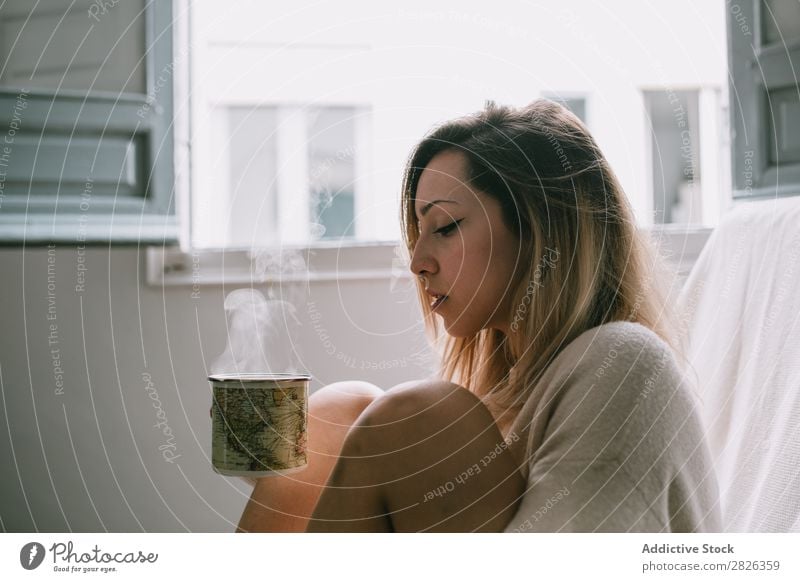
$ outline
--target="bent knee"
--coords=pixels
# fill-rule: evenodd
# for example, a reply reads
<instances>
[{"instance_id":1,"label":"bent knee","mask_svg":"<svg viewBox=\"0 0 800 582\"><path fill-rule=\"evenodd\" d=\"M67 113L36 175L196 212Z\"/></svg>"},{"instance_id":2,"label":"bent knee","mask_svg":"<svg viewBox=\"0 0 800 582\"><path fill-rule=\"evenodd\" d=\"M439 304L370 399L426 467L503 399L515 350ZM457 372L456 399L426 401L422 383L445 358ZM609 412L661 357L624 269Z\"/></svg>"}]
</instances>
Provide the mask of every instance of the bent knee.
<instances>
[{"instance_id":1,"label":"bent knee","mask_svg":"<svg viewBox=\"0 0 800 582\"><path fill-rule=\"evenodd\" d=\"M350 424L377 398L384 394L383 390L371 383L362 381L341 381L326 385L313 393L309 399L309 414L318 419Z\"/></svg>"},{"instance_id":2,"label":"bent knee","mask_svg":"<svg viewBox=\"0 0 800 582\"><path fill-rule=\"evenodd\" d=\"M417 428L433 429L458 423L462 424L467 423L476 427L494 425L494 420L488 409L478 397L463 386L450 382L438 380L425 380L397 385L374 400L364 412L363 418L365 425L401 425Z\"/></svg>"},{"instance_id":3,"label":"bent knee","mask_svg":"<svg viewBox=\"0 0 800 582\"><path fill-rule=\"evenodd\" d=\"M386 400L391 400L393 404L421 412L430 409L443 408L449 410L467 410L478 407L484 407L480 399L466 388L456 383L439 380L425 380L423 381L411 382L398 385L386 392L382 398Z\"/></svg>"},{"instance_id":4,"label":"bent knee","mask_svg":"<svg viewBox=\"0 0 800 582\"><path fill-rule=\"evenodd\" d=\"M367 400L371 401L384 393L384 391L374 384L364 381L351 380L335 382L327 385L314 392L310 397L316 400Z\"/></svg>"}]
</instances>

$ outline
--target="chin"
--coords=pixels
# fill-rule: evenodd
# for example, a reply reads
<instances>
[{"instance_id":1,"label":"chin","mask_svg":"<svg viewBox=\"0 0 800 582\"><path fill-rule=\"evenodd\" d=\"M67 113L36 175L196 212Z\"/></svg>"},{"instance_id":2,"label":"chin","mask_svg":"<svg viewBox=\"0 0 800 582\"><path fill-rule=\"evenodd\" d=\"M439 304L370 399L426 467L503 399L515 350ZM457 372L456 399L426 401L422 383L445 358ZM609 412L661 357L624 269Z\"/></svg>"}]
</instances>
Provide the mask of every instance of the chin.
<instances>
[{"instance_id":1,"label":"chin","mask_svg":"<svg viewBox=\"0 0 800 582\"><path fill-rule=\"evenodd\" d=\"M445 332L452 337L473 337L483 330L496 330L508 336L509 334L507 326L491 324L492 325L482 325L465 322L460 322L454 325L448 325L445 321L443 325Z\"/></svg>"},{"instance_id":2,"label":"chin","mask_svg":"<svg viewBox=\"0 0 800 582\"><path fill-rule=\"evenodd\" d=\"M446 328L446 332L449 336L459 338L473 337L478 331L470 332L466 332L459 330L452 330Z\"/></svg>"},{"instance_id":3,"label":"chin","mask_svg":"<svg viewBox=\"0 0 800 582\"><path fill-rule=\"evenodd\" d=\"M453 337L473 337L485 327L479 325L472 322L460 321L449 325L445 319L443 326L447 334Z\"/></svg>"}]
</instances>

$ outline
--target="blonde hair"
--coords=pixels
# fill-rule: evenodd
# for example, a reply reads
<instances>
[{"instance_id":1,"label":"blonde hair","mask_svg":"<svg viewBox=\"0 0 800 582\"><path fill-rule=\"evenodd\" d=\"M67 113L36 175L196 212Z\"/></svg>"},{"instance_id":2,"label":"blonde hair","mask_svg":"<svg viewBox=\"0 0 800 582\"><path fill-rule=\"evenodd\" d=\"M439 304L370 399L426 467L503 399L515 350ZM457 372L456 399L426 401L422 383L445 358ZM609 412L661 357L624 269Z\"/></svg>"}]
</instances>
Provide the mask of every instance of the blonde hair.
<instances>
[{"instance_id":1,"label":"blonde hair","mask_svg":"<svg viewBox=\"0 0 800 582\"><path fill-rule=\"evenodd\" d=\"M411 254L420 234L414 206L417 187L422 171L436 155L446 150L460 151L467 157L470 186L500 202L504 223L520 242L522 259L512 284L511 334L484 328L471 337L444 337L428 305L428 297L418 280L418 290L429 338L439 348L441 360L440 378L461 384L483 399L493 413L520 409L529 391L562 349L583 332L611 321L635 321L651 329L678 354L673 317L660 290L666 272L648 238L637 230L632 211L619 182L585 125L565 107L543 98L521 108L498 106L490 100L482 111L440 124L425 136L408 157L403 183L401 214L405 243Z\"/></svg>"}]
</instances>

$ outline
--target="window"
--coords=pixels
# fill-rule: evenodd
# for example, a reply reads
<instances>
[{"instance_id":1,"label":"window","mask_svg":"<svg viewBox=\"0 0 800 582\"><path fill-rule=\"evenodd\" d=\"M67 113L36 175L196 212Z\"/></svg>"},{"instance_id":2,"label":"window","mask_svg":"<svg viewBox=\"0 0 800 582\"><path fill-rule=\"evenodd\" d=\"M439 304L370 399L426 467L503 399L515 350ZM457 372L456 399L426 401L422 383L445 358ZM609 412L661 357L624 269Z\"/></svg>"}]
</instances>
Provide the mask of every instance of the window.
<instances>
[{"instance_id":1,"label":"window","mask_svg":"<svg viewBox=\"0 0 800 582\"><path fill-rule=\"evenodd\" d=\"M593 3L569 2L550 8L525 4L503 14L453 2L445 9L420 0L409 0L400 6L355 2L263 2L231 0L224 11L205 2L191 3L191 20L168 0L115 2L51 0L45 8L18 0L9 0L0 7L0 134L16 131L13 152L1 151L0 236L5 240L87 239L138 242L175 241L179 218L184 247L213 248L395 241L400 238L398 215L403 166L413 145L438 122L481 109L487 99L522 106L542 94L561 101L591 125L591 130L620 178L642 227L669 220L696 221L675 189L657 194L646 151L654 142L641 92L671 85L697 93L699 149L693 177L701 183L702 221L708 223L724 185L718 181L722 166L707 135L726 129L713 120L723 105L715 96L727 78L723 59L725 9L683 1L696 17L680 18L682 11L646 6L616 14ZM771 65L764 70L775 116L775 139L753 153L764 158L763 184L780 160L783 177L798 164L796 136L784 130L797 115L797 103L780 72ZM764 22L760 56L781 60L775 39L796 35L788 23L780 29ZM190 100L172 102L180 75L188 76ZM776 0L763 5L780 16L794 7ZM673 29L680 32L682 54L662 35ZM177 39L172 49L177 26L188 26L189 40ZM692 58L691 83L687 79L684 55ZM492 50L475 51L477 38ZM718 42L720 51L708 51L708 42ZM619 32L620 17L632 24ZM637 51L641 38L654 40Z\"/></svg>"},{"instance_id":2,"label":"window","mask_svg":"<svg viewBox=\"0 0 800 582\"><path fill-rule=\"evenodd\" d=\"M722 176L725 169L720 152L727 148L722 121L721 91L716 86L690 89L676 89L669 86L654 90L644 90L643 95L648 132L647 152L649 175L649 191L652 199L655 224L713 225L723 210L724 189L727 182Z\"/></svg>"},{"instance_id":3,"label":"window","mask_svg":"<svg viewBox=\"0 0 800 582\"><path fill-rule=\"evenodd\" d=\"M702 223L702 177L700 159L699 110L699 90L662 90L658 91L644 91L646 114L651 125L650 162L654 212L654 220L657 224L668 223Z\"/></svg>"},{"instance_id":4,"label":"window","mask_svg":"<svg viewBox=\"0 0 800 582\"><path fill-rule=\"evenodd\" d=\"M455 3L440 8L419 0L392 5L353 2L260 2L233 0L223 12L203 3L192 3L192 247L200 249L292 245L361 244L400 239L398 213L403 166L414 144L438 122L481 109L488 100L520 107L541 95L562 103L588 124L627 192L638 221L643 228L665 222L713 225L724 205L724 139L722 87L725 83L725 7L683 2L696 15L687 22L679 8L667 12L647 6L615 13L588 2L569 2L551 9L523 4L504 14ZM642 91L657 91L676 86L688 111L694 107L698 116L691 121L695 150L691 166L694 188L689 191L672 175L655 176L648 150L671 134L666 127L651 128L648 120L661 105L655 100L644 104ZM679 148L671 161L661 145L664 171L682 170ZM661 38L673 28L680 37L682 51L676 51L673 38ZM621 17L631 23L621 34L617 25ZM642 39L661 39L637 51ZM476 38L492 50L475 50ZM690 55L693 67L683 66Z\"/></svg>"},{"instance_id":5,"label":"window","mask_svg":"<svg viewBox=\"0 0 800 582\"><path fill-rule=\"evenodd\" d=\"M316 229L310 233L313 238L353 237L355 233L355 202L356 170L355 155L362 155L365 148L361 143L356 148L356 121L352 108L329 108L312 108L309 117L307 140L309 153L309 188L312 213L311 223Z\"/></svg>"},{"instance_id":6,"label":"window","mask_svg":"<svg viewBox=\"0 0 800 582\"><path fill-rule=\"evenodd\" d=\"M800 134L797 130L800 125L800 91L797 68L800 61L800 4L795 0L750 0L728 5L729 52L731 107L731 124L734 131L731 162L733 172L734 198L744 198L800 194Z\"/></svg>"},{"instance_id":7,"label":"window","mask_svg":"<svg viewBox=\"0 0 800 582\"><path fill-rule=\"evenodd\" d=\"M173 194L172 80L175 65L172 53L172 4L169 0L112 2L81 1L55 1L33 5L22 0L11 0L0 5L0 223L0 241L7 243L55 241L77 242L106 241L122 242L175 241L178 233Z\"/></svg>"},{"instance_id":8,"label":"window","mask_svg":"<svg viewBox=\"0 0 800 582\"><path fill-rule=\"evenodd\" d=\"M369 148L368 138L362 126L368 126L369 110L357 107L339 106L252 106L231 105L218 107L213 110L214 143L221 146L207 175L213 180L213 188L198 190L198 211L194 241L196 247L213 246L243 248L306 243L329 239L353 239L356 234L356 201L366 195L357 179L357 169Z\"/></svg>"}]
</instances>

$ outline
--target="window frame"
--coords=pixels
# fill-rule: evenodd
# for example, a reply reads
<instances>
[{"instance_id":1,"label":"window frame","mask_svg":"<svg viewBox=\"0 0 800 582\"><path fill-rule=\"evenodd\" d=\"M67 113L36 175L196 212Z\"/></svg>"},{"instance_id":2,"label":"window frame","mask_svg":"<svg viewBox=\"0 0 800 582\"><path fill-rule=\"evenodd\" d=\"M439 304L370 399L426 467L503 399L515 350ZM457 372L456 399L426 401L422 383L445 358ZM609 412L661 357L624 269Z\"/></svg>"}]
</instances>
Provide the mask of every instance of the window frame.
<instances>
[{"instance_id":1,"label":"window frame","mask_svg":"<svg viewBox=\"0 0 800 582\"><path fill-rule=\"evenodd\" d=\"M188 217L182 225L182 246L149 247L145 258L146 284L155 287L188 287L192 293L204 286L256 285L288 283L340 283L344 281L385 280L408 279L411 275L401 258L402 240L318 240L305 243L269 248L196 248L191 245L192 220ZM667 263L681 281L687 276L713 229L707 226L666 224L638 227L650 236L664 254ZM283 250L300 252L307 261L309 272L298 275L284 275L272 279L254 274L254 255L263 252L279 252ZM551 92L541 94L546 98L579 98L584 100L587 126L591 121L591 93L571 91L555 94ZM362 106L366 104L336 102L335 105ZM259 102L260 105L280 105L282 102L268 103Z\"/></svg>"},{"instance_id":2,"label":"window frame","mask_svg":"<svg viewBox=\"0 0 800 582\"><path fill-rule=\"evenodd\" d=\"M313 101L304 102L266 101L240 101L222 102L215 99L213 106L202 112L208 116L228 116L232 110L243 110L249 116L259 109L275 111L276 124L271 133L278 146L289 141L297 151L302 146L303 152L298 155L296 151L284 159L279 150L275 164L281 168L280 175L272 176L265 181L274 192L275 198L269 202L270 210L276 212L274 228L279 231L275 243L294 247L313 246L319 241L323 247L332 240L339 240L329 235L314 239L309 227L319 223L312 204L314 196L311 190L314 169L310 159L311 142L308 138L309 110L342 109L351 110L354 133L354 144L345 148L326 161L332 162L348 151L352 151L356 172L366 164L365 159L373 146L370 132L372 107L361 103ZM268 241L227 242L215 241L207 239L210 219L218 221L219 216L207 212L205 216L193 214L189 223L183 229L189 242L184 248L203 252L217 249L229 251L245 250L251 246L264 246L272 244ZM358 214L370 189L369 177L362 177L352 182L354 214ZM365 219L353 221L354 235L342 239L345 244L363 244L371 234ZM197 188L190 193L193 203L201 206L210 204L209 195L218 192L219 188L207 187L203 190ZM195 161L195 183L211 183L206 177L224 175L230 170L224 169L202 174L199 168L202 164L198 157ZM223 232L231 228L229 223L232 206L229 199L228 204L217 202L217 209L225 219ZM288 198L285 191L305 191L304 197ZM306 133L301 138L293 132L301 126ZM231 149L230 134L226 134L226 149ZM212 132L206 129L204 138L209 140ZM298 166L295 160L300 157L306 161ZM303 208L303 212L291 212L299 206ZM290 216L292 221L283 220L281 216ZM292 124L285 123L288 118Z\"/></svg>"},{"instance_id":3,"label":"window frame","mask_svg":"<svg viewBox=\"0 0 800 582\"><path fill-rule=\"evenodd\" d=\"M135 166L141 180L133 182L136 194L119 197L120 179L113 196L97 196L89 186L93 176L87 176L84 191L88 196L60 194L65 172L51 186L43 179L38 188L53 188L53 194L32 194L34 179L28 181L27 192L5 193L0 220L0 244L5 246L36 245L51 243L120 244L174 243L178 241L179 228L175 207L175 145L173 122L173 75L175 68L172 0L151 0L145 3L145 94L74 90L37 90L16 86L0 87L0 127L8 128L16 99L24 91L27 104L21 126L29 137L37 140L33 163L34 175L41 162L37 158L45 139L66 151L73 139L96 140L95 152L104 145L102 139L111 132L124 138L129 136L137 157Z\"/></svg>"},{"instance_id":4,"label":"window frame","mask_svg":"<svg viewBox=\"0 0 800 582\"><path fill-rule=\"evenodd\" d=\"M761 0L744 0L740 3L729 6L727 11L730 119L732 133L731 156L733 200L800 195L800 162L769 166L769 149L777 136L770 136L770 120L776 120L776 113L768 97L768 91L790 87L792 79L797 88L797 77L791 66L792 63L800 63L800 39L795 39L789 46L763 45L763 34Z\"/></svg>"}]
</instances>

